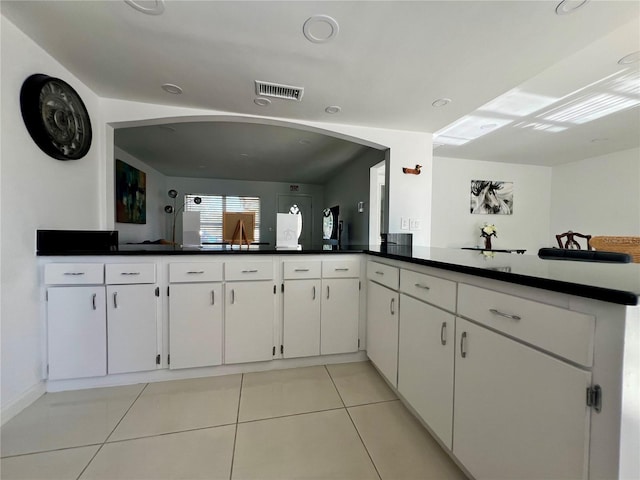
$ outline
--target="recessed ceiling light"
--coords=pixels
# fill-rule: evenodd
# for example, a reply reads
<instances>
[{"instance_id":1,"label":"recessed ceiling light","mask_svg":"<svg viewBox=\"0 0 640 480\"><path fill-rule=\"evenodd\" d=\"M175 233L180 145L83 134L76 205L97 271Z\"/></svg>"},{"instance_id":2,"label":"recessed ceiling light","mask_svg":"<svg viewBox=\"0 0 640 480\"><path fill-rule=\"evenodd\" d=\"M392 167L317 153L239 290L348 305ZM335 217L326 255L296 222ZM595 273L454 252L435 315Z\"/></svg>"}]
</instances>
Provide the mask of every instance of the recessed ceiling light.
<instances>
[{"instance_id":1,"label":"recessed ceiling light","mask_svg":"<svg viewBox=\"0 0 640 480\"><path fill-rule=\"evenodd\" d=\"M622 65L626 65L638 62L640 61L640 50L635 52L627 55L621 58L617 63Z\"/></svg>"},{"instance_id":2,"label":"recessed ceiling light","mask_svg":"<svg viewBox=\"0 0 640 480\"><path fill-rule=\"evenodd\" d=\"M336 37L339 31L339 27L337 21L328 15L314 15L306 20L303 26L303 34L308 40L314 43L324 43Z\"/></svg>"},{"instance_id":3,"label":"recessed ceiling light","mask_svg":"<svg viewBox=\"0 0 640 480\"><path fill-rule=\"evenodd\" d=\"M158 128L172 132L175 132L176 130L175 128L167 125L160 125Z\"/></svg>"},{"instance_id":4,"label":"recessed ceiling light","mask_svg":"<svg viewBox=\"0 0 640 480\"><path fill-rule=\"evenodd\" d=\"M163 13L165 9L165 5L164 0L124 0L125 3L133 8L138 11L150 15L159 15Z\"/></svg>"},{"instance_id":5,"label":"recessed ceiling light","mask_svg":"<svg viewBox=\"0 0 640 480\"><path fill-rule=\"evenodd\" d=\"M609 138L595 138L591 140L591 143L601 143L608 142L609 140Z\"/></svg>"},{"instance_id":6,"label":"recessed ceiling light","mask_svg":"<svg viewBox=\"0 0 640 480\"><path fill-rule=\"evenodd\" d=\"M162 89L167 92L173 94L182 94L183 91L182 88L177 85L173 84L166 83L161 86Z\"/></svg>"},{"instance_id":7,"label":"recessed ceiling light","mask_svg":"<svg viewBox=\"0 0 640 480\"><path fill-rule=\"evenodd\" d=\"M260 97L255 99L254 98L254 103L259 106L268 106L271 102L271 100L267 98Z\"/></svg>"},{"instance_id":8,"label":"recessed ceiling light","mask_svg":"<svg viewBox=\"0 0 640 480\"><path fill-rule=\"evenodd\" d=\"M326 113L333 114L339 113L341 111L341 107L339 106L328 106L325 110Z\"/></svg>"},{"instance_id":9,"label":"recessed ceiling light","mask_svg":"<svg viewBox=\"0 0 640 480\"><path fill-rule=\"evenodd\" d=\"M203 169L207 167L204 165L199 165L198 168Z\"/></svg>"},{"instance_id":10,"label":"recessed ceiling light","mask_svg":"<svg viewBox=\"0 0 640 480\"><path fill-rule=\"evenodd\" d=\"M239 153L240 158L241 157L248 158L249 156L249 154L245 153Z\"/></svg>"},{"instance_id":11,"label":"recessed ceiling light","mask_svg":"<svg viewBox=\"0 0 640 480\"><path fill-rule=\"evenodd\" d=\"M562 0L557 6L555 10L557 15L566 15L570 14L574 12L578 9L584 6L589 0Z\"/></svg>"},{"instance_id":12,"label":"recessed ceiling light","mask_svg":"<svg viewBox=\"0 0 640 480\"><path fill-rule=\"evenodd\" d=\"M312 142L310 140L306 139L303 139L299 140L299 143L305 145L310 145Z\"/></svg>"},{"instance_id":13,"label":"recessed ceiling light","mask_svg":"<svg viewBox=\"0 0 640 480\"><path fill-rule=\"evenodd\" d=\"M448 98L442 98L435 100L432 104L433 107L442 107L448 105L452 100Z\"/></svg>"}]
</instances>

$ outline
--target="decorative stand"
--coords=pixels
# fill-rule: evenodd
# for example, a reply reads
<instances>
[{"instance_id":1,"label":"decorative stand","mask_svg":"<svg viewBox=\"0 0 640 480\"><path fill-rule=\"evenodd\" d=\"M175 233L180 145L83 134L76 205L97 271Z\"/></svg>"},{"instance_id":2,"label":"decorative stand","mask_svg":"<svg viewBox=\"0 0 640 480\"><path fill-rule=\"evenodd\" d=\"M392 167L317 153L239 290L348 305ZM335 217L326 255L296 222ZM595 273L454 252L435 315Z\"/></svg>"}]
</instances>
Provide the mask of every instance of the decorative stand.
<instances>
[{"instance_id":1,"label":"decorative stand","mask_svg":"<svg viewBox=\"0 0 640 480\"><path fill-rule=\"evenodd\" d=\"M485 245L485 250L490 250L492 249L491 236L486 236L484 237Z\"/></svg>"},{"instance_id":2,"label":"decorative stand","mask_svg":"<svg viewBox=\"0 0 640 480\"><path fill-rule=\"evenodd\" d=\"M247 247L249 247L249 242L246 231L246 228L243 220L239 220L234 231L232 238L231 245L234 245L237 239L239 245L242 246L243 243L246 243Z\"/></svg>"}]
</instances>

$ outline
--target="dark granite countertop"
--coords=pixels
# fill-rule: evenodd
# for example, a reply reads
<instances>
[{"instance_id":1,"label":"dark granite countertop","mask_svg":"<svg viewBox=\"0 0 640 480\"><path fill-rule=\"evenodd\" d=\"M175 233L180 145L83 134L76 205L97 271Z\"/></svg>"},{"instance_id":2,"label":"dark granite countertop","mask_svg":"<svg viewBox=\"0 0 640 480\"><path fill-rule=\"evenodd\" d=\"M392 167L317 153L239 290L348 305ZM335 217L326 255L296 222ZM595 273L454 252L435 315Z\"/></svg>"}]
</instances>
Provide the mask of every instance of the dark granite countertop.
<instances>
[{"instance_id":1,"label":"dark granite countertop","mask_svg":"<svg viewBox=\"0 0 640 480\"><path fill-rule=\"evenodd\" d=\"M119 245L118 250L104 251L80 250L37 253L41 256L84 256L161 255L218 255L266 254L275 255L336 254L363 253L497 280L625 305L637 305L640 294L640 264L631 263L619 264L565 260L544 260L532 255L521 255L498 252L486 252L457 249L421 247L355 245L325 251L322 245L303 250L276 249L272 246L262 245L247 247L212 245L200 247L174 247L167 245L145 244Z\"/></svg>"}]
</instances>

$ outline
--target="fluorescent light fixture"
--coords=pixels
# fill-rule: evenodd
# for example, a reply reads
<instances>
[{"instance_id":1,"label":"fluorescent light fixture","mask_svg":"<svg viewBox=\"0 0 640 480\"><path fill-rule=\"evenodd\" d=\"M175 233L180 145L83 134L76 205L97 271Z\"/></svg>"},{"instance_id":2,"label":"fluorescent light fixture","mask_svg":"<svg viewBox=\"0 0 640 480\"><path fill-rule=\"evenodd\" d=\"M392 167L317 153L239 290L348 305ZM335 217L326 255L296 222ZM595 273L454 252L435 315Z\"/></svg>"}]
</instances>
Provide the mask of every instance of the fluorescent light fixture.
<instances>
[{"instance_id":1,"label":"fluorescent light fixture","mask_svg":"<svg viewBox=\"0 0 640 480\"><path fill-rule=\"evenodd\" d=\"M528 115L547 107L557 101L558 98L523 92L518 89L514 89L502 95L487 103L478 109L480 111L486 111L520 117Z\"/></svg>"},{"instance_id":2,"label":"fluorescent light fixture","mask_svg":"<svg viewBox=\"0 0 640 480\"><path fill-rule=\"evenodd\" d=\"M497 118L493 118L480 116L468 115L441 130L434 135L434 140L442 144L459 146L485 135L513 122L513 119ZM483 128L484 125L495 124L495 128L489 129Z\"/></svg>"}]
</instances>

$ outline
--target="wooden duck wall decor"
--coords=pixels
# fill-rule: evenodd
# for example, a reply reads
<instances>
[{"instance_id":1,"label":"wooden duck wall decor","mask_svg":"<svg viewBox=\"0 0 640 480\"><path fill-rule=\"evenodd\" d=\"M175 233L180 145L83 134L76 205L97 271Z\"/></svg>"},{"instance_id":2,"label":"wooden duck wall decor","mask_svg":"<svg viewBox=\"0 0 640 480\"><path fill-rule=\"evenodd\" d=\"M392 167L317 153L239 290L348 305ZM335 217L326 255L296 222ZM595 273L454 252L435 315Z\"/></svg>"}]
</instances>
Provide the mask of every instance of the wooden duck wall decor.
<instances>
[{"instance_id":1,"label":"wooden duck wall decor","mask_svg":"<svg viewBox=\"0 0 640 480\"><path fill-rule=\"evenodd\" d=\"M420 165L416 165L415 168L412 169L412 168L403 167L402 169L403 173L408 174L420 175L421 171L420 169L423 167Z\"/></svg>"}]
</instances>

